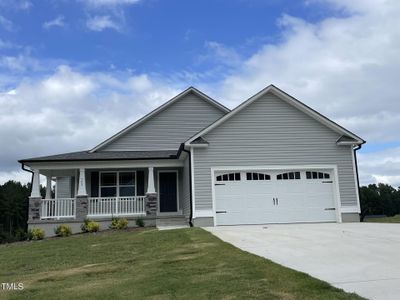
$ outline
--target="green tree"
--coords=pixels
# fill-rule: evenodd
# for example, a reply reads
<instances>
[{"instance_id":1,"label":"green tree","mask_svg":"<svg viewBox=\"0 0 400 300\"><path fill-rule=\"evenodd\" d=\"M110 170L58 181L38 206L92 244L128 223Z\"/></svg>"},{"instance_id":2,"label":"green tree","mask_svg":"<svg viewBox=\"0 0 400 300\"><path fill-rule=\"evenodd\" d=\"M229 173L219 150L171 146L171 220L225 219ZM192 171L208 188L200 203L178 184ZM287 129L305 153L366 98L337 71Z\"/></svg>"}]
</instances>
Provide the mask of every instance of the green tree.
<instances>
[{"instance_id":1,"label":"green tree","mask_svg":"<svg viewBox=\"0 0 400 300\"><path fill-rule=\"evenodd\" d=\"M380 215L393 216L400 213L400 189L396 189L389 185L380 183L379 185L371 184L360 188L361 215L361 221L363 221L366 215Z\"/></svg>"}]
</instances>

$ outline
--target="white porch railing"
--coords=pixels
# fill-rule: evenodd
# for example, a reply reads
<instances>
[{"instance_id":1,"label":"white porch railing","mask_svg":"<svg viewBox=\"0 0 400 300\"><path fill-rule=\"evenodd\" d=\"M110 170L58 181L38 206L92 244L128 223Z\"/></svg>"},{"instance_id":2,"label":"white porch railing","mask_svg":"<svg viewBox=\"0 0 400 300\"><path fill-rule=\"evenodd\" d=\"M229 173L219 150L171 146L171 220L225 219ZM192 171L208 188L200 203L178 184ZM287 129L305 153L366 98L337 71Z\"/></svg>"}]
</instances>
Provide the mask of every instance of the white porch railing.
<instances>
[{"instance_id":1,"label":"white porch railing","mask_svg":"<svg viewBox=\"0 0 400 300\"><path fill-rule=\"evenodd\" d=\"M41 219L53 219L70 218L74 218L76 209L75 200L74 198L60 198L56 199L42 199L41 206Z\"/></svg>"},{"instance_id":2,"label":"white porch railing","mask_svg":"<svg viewBox=\"0 0 400 300\"><path fill-rule=\"evenodd\" d=\"M90 197L88 200L88 217L110 216L133 215L146 215L145 206L145 196L135 196L133 197Z\"/></svg>"}]
</instances>

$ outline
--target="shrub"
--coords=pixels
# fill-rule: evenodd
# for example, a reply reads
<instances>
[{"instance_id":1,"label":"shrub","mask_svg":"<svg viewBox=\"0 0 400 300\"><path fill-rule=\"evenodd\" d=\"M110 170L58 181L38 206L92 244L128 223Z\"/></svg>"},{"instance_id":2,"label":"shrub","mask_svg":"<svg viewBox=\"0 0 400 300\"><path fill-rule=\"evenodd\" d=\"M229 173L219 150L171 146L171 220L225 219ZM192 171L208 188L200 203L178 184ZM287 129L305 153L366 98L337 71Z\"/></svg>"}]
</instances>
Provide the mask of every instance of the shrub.
<instances>
[{"instance_id":1,"label":"shrub","mask_svg":"<svg viewBox=\"0 0 400 300\"><path fill-rule=\"evenodd\" d=\"M69 225L61 224L55 228L55 234L60 237L66 237L71 235L72 234L72 230L70 226Z\"/></svg>"},{"instance_id":2,"label":"shrub","mask_svg":"<svg viewBox=\"0 0 400 300\"><path fill-rule=\"evenodd\" d=\"M142 218L138 218L137 220L136 218L136 225L139 227L144 227L145 224L143 219Z\"/></svg>"},{"instance_id":3,"label":"shrub","mask_svg":"<svg viewBox=\"0 0 400 300\"><path fill-rule=\"evenodd\" d=\"M15 229L14 235L16 239L16 240L20 241L27 240L28 236L27 232L20 228L19 227L16 231Z\"/></svg>"},{"instance_id":4,"label":"shrub","mask_svg":"<svg viewBox=\"0 0 400 300\"><path fill-rule=\"evenodd\" d=\"M94 221L87 219L85 219L84 224L81 225L81 228L82 232L90 232L88 233L98 232L100 229L100 224Z\"/></svg>"},{"instance_id":5,"label":"shrub","mask_svg":"<svg viewBox=\"0 0 400 300\"><path fill-rule=\"evenodd\" d=\"M45 237L45 233L43 229L39 228L33 228L28 231L28 239L31 240L41 240Z\"/></svg>"},{"instance_id":6,"label":"shrub","mask_svg":"<svg viewBox=\"0 0 400 300\"><path fill-rule=\"evenodd\" d=\"M124 218L113 218L111 223L110 225L110 229L126 229L128 226L128 220Z\"/></svg>"}]
</instances>

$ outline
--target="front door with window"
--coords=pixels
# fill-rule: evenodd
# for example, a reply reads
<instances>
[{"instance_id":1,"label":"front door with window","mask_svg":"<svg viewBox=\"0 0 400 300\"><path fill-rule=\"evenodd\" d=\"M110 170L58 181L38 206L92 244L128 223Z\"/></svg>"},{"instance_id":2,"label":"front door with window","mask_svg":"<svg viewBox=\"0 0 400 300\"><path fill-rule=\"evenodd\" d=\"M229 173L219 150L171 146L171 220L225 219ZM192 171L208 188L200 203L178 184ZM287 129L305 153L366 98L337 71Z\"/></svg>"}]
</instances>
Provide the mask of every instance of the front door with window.
<instances>
[{"instance_id":1,"label":"front door with window","mask_svg":"<svg viewBox=\"0 0 400 300\"><path fill-rule=\"evenodd\" d=\"M177 212L178 209L177 204L177 172L159 172L159 210L162 214L162 212Z\"/></svg>"}]
</instances>

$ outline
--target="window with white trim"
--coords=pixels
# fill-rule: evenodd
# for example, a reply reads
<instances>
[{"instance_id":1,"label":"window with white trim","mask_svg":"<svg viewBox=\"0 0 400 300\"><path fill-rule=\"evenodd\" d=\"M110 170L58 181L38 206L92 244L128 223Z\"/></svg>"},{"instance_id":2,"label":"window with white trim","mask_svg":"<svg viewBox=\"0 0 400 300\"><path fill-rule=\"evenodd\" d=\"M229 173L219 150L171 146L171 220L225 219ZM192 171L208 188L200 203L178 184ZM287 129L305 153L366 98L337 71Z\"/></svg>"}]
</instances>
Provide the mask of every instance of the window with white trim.
<instances>
[{"instance_id":1,"label":"window with white trim","mask_svg":"<svg viewBox=\"0 0 400 300\"><path fill-rule=\"evenodd\" d=\"M125 197L136 196L136 175L134 171L120 171L122 172L116 171L118 172L100 172L99 181L99 196L102 197L120 197L118 196Z\"/></svg>"},{"instance_id":2,"label":"window with white trim","mask_svg":"<svg viewBox=\"0 0 400 300\"><path fill-rule=\"evenodd\" d=\"M241 179L240 171L236 173L229 173L220 175L216 177L216 181L240 181Z\"/></svg>"},{"instance_id":3,"label":"window with white trim","mask_svg":"<svg viewBox=\"0 0 400 300\"><path fill-rule=\"evenodd\" d=\"M250 181L263 180L271 180L271 179L270 175L262 173L251 172L247 172L246 175L246 180Z\"/></svg>"}]
</instances>

